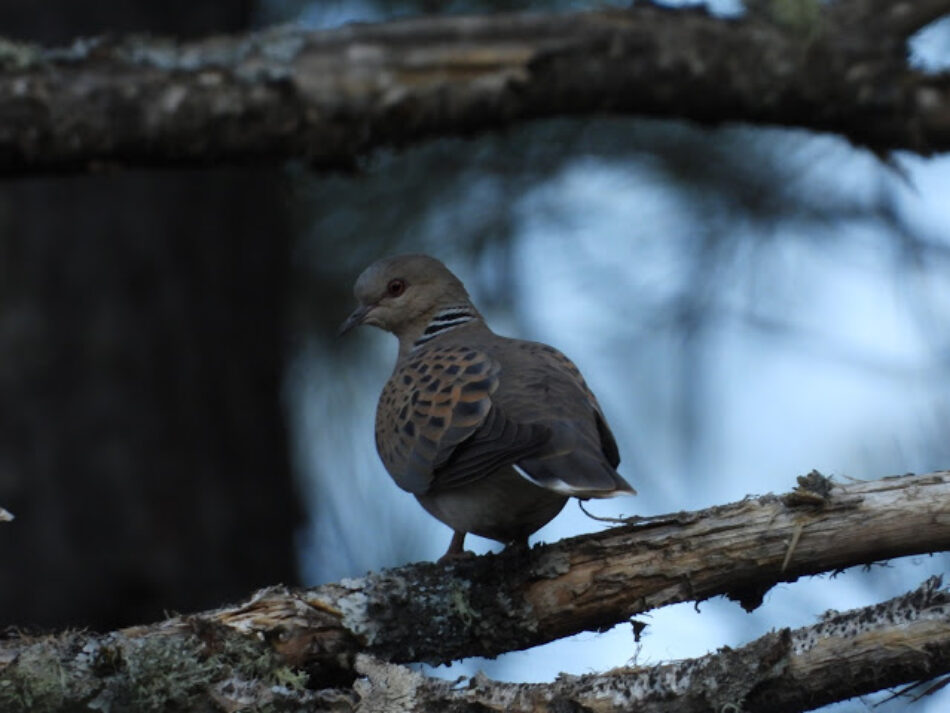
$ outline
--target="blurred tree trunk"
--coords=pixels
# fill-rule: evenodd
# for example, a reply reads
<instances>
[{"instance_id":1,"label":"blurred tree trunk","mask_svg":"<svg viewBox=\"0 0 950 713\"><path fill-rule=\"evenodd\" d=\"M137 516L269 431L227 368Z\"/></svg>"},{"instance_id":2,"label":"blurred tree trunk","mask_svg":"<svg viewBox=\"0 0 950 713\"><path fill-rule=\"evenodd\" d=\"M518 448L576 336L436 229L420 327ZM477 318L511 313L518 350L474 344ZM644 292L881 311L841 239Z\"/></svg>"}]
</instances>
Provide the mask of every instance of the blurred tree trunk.
<instances>
[{"instance_id":1,"label":"blurred tree trunk","mask_svg":"<svg viewBox=\"0 0 950 713\"><path fill-rule=\"evenodd\" d=\"M164 610L188 610L215 605L262 585L296 580L292 541L297 516L279 397L284 337L284 295L288 274L288 227L281 202L282 180L278 170L136 172L9 182L0 186L0 501L18 516L0 540L0 624L110 628L161 617ZM23 0L0 5L0 26L7 35L48 43L95 33L151 30L182 35L247 28L251 3L111 0L90 5L67 0L49 0L38 13L34 3Z\"/></svg>"}]
</instances>

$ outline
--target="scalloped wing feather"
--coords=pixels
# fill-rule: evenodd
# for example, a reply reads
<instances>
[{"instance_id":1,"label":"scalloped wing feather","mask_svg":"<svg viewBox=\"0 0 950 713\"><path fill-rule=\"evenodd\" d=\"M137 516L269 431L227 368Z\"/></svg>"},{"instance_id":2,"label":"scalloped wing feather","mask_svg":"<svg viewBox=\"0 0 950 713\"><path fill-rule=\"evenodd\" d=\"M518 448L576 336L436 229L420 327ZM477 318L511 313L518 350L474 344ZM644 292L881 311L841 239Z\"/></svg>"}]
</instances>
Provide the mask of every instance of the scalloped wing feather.
<instances>
[{"instance_id":1,"label":"scalloped wing feather","mask_svg":"<svg viewBox=\"0 0 950 713\"><path fill-rule=\"evenodd\" d=\"M399 365L384 389L378 405L376 423L377 449L387 470L401 488L417 494L459 486L477 479L536 450L547 437L547 428L513 424L494 406L491 397L499 385L499 364L486 353L458 346L431 346L414 355Z\"/></svg>"}]
</instances>

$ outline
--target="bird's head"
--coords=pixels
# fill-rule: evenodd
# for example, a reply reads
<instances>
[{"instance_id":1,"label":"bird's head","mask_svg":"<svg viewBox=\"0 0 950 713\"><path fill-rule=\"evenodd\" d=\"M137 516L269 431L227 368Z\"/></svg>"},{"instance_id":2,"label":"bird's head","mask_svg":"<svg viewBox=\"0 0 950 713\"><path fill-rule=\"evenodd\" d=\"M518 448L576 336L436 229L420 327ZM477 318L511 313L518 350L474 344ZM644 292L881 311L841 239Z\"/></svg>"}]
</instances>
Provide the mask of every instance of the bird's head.
<instances>
[{"instance_id":1,"label":"bird's head","mask_svg":"<svg viewBox=\"0 0 950 713\"><path fill-rule=\"evenodd\" d=\"M402 338L422 331L434 313L446 306L461 304L470 305L470 300L462 282L437 259L421 254L407 254L381 259L365 269L355 282L354 293L359 304L341 326L340 335L360 325L372 325L391 332Z\"/></svg>"}]
</instances>

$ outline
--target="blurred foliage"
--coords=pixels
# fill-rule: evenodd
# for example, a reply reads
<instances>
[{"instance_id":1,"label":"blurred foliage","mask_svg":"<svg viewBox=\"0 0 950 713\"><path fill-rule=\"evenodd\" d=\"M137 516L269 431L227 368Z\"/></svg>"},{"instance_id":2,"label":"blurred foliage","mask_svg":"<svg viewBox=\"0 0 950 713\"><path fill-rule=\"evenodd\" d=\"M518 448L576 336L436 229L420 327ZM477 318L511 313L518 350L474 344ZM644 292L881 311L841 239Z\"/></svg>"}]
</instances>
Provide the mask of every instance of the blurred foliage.
<instances>
[{"instance_id":1,"label":"blurred foliage","mask_svg":"<svg viewBox=\"0 0 950 713\"><path fill-rule=\"evenodd\" d=\"M445 138L402 152L380 152L365 162L356 175L315 175L302 167L293 168L298 245L295 263L300 272L297 323L307 333L327 334L333 320L346 313L353 276L379 256L409 249L427 235L436 249L451 246L473 257L488 251L494 266L507 253L521 199L527 191L580 162L642 168L658 184L677 192L680 217L694 223L691 247L681 255L693 272L673 296L638 327L651 330L666 322L689 332L710 318L716 306L709 296L719 291L719 282L736 278L726 267L743 249L764 250L790 235L804 241L841 242L856 240L855 233L835 228L846 225L873 225L885 229L894 259L904 267L926 270L950 264L950 246L910 223L897 206L887 168L867 156L866 168L880 172L879 189L871 197L844 184L835 187L833 157L826 156L827 144L816 144L804 133L734 127L711 131L683 123L635 119L549 120L470 140ZM510 303L515 290L510 270L502 269L492 285L473 285L480 302L490 307ZM549 221L571 221L571 216L557 204L543 206ZM830 182L813 183L816 164L823 162ZM758 325L773 332L782 325Z\"/></svg>"}]
</instances>

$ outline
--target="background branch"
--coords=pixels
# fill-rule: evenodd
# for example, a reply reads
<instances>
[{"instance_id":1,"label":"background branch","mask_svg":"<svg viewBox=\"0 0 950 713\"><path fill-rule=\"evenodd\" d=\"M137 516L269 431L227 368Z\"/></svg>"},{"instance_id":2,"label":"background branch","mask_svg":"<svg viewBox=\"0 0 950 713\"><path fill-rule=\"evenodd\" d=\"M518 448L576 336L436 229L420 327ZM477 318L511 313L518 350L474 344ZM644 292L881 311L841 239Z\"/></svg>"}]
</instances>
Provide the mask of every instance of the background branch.
<instances>
[{"instance_id":1,"label":"background branch","mask_svg":"<svg viewBox=\"0 0 950 713\"><path fill-rule=\"evenodd\" d=\"M820 12L804 24L715 18L697 9L674 10L648 5L586 13L433 17L312 32L283 28L256 34L181 42L140 37L78 41L68 48L49 49L6 43L0 61L0 172L76 170L107 164L206 164L224 161L275 161L301 156L317 167L343 166L376 147L507 126L520 121L553 116L610 113L677 117L708 123L732 121L793 126L837 133L880 152L902 148L924 153L950 149L950 76L918 73L907 65L903 41L908 30L950 9L950 2L933 0L921 11L904 9L900 23L858 25L840 20L853 4L840 2L826 19Z\"/></svg>"},{"instance_id":2,"label":"background branch","mask_svg":"<svg viewBox=\"0 0 950 713\"><path fill-rule=\"evenodd\" d=\"M850 26L853 31L858 33L865 32L872 28L875 32L890 35L896 38L905 38L948 13L948 3L944 0L855 0L844 0L833 4L829 10L829 16L842 26Z\"/></svg>"}]
</instances>

